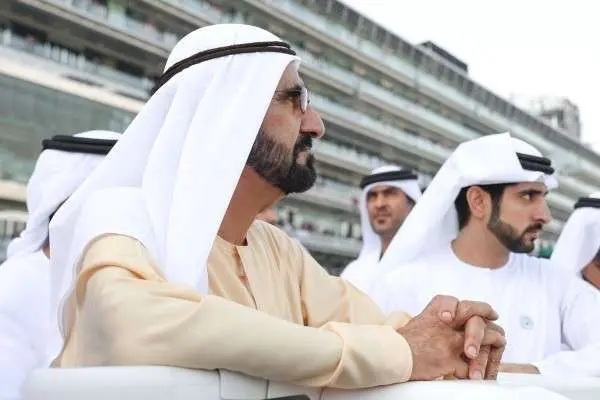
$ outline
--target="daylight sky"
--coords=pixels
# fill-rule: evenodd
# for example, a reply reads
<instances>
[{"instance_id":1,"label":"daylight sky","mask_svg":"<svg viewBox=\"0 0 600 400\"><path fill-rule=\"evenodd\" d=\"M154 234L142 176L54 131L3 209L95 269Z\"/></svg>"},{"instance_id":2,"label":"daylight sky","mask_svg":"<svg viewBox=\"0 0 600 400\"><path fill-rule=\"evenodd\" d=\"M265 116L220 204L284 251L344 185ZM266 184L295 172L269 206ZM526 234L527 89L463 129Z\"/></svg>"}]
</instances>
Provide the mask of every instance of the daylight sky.
<instances>
[{"instance_id":1,"label":"daylight sky","mask_svg":"<svg viewBox=\"0 0 600 400\"><path fill-rule=\"evenodd\" d=\"M415 44L428 40L433 41L469 65L469 75L476 81L503 97L508 98L513 94L523 97L534 97L546 95L566 97L579 106L583 125L583 142L589 144L600 153L600 112L598 99L600 94L600 6L591 0L505 0L501 1L481 0L341 0L346 4L408 41Z\"/></svg>"}]
</instances>

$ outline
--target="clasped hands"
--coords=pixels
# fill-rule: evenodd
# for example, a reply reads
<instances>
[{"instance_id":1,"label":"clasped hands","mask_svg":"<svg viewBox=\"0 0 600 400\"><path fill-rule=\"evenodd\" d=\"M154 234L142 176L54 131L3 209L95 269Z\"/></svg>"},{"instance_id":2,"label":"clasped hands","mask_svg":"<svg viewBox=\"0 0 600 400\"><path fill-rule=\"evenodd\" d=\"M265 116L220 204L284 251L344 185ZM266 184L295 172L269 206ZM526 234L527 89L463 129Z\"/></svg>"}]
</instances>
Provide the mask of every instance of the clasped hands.
<instances>
[{"instance_id":1,"label":"clasped hands","mask_svg":"<svg viewBox=\"0 0 600 400\"><path fill-rule=\"evenodd\" d=\"M506 342L504 330L492 321L497 321L498 315L487 303L471 301L460 301L453 297L440 295L433 298L426 308L402 327L398 329L410 346L413 357L413 366L410 380L431 380L443 377L452 377L460 379L496 379Z\"/></svg>"}]
</instances>

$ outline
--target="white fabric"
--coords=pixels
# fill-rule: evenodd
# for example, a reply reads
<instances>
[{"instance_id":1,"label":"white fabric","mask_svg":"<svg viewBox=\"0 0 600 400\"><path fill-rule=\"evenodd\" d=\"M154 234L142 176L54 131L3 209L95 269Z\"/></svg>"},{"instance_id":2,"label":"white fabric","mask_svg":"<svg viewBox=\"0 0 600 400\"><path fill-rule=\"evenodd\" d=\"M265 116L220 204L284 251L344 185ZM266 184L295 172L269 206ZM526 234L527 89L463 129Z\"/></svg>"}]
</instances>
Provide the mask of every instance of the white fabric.
<instances>
[{"instance_id":1,"label":"white fabric","mask_svg":"<svg viewBox=\"0 0 600 400\"><path fill-rule=\"evenodd\" d=\"M582 271L592 260L600 248L600 208L581 207L575 210L569 218L562 230L561 234L554 248L551 258L555 264L580 277ZM600 192L590 195L591 198L600 198Z\"/></svg>"},{"instance_id":2,"label":"white fabric","mask_svg":"<svg viewBox=\"0 0 600 400\"><path fill-rule=\"evenodd\" d=\"M126 234L141 241L155 259L168 281L195 287L201 293L208 292L206 260L253 143L283 72L290 63L300 61L297 57L279 53L253 53L218 58L192 66L174 76L149 99L105 161L67 202L53 219L51 229L53 297L63 300L73 284L76 264L87 244L96 237L105 233ZM201 51L235 44L280 40L275 36L259 28L243 25L225 24L205 27L192 32L179 41L169 56L165 69Z\"/></svg>"},{"instance_id":3,"label":"white fabric","mask_svg":"<svg viewBox=\"0 0 600 400\"><path fill-rule=\"evenodd\" d=\"M393 239L389 247L382 258L378 268L382 274L414 260L431 250L445 245L458 235L458 219L454 201L462 188L477 184L488 184L530 182L538 181L545 183L549 190L558 187L556 178L540 172L523 170L516 154L517 152L540 157L541 153L529 144L512 137L507 133L486 136L460 144L440 169Z\"/></svg>"},{"instance_id":4,"label":"white fabric","mask_svg":"<svg viewBox=\"0 0 600 400\"><path fill-rule=\"evenodd\" d=\"M38 158L33 172L27 186L27 200L28 219L26 228L19 236L10 243L7 249L7 258L22 254L26 254L38 251L44 244L48 236L48 223L50 215L75 191L104 157L103 155L87 154L49 149L43 151ZM121 135L117 133L108 131L97 130L75 134L79 137L96 139L117 140Z\"/></svg>"},{"instance_id":5,"label":"white fabric","mask_svg":"<svg viewBox=\"0 0 600 400\"><path fill-rule=\"evenodd\" d=\"M20 389L29 372L35 368L44 367L48 365L45 355L50 317L48 305L49 293L49 261L41 250L34 253L23 254L12 257L0 266L0 399L20 399Z\"/></svg>"},{"instance_id":6,"label":"white fabric","mask_svg":"<svg viewBox=\"0 0 600 400\"><path fill-rule=\"evenodd\" d=\"M60 342L49 342L51 337L56 337L58 332L51 333L51 329L56 329L56 324L51 324L50 301L50 262L41 249L48 237L48 223L50 215L70 196L103 159L103 155L79 153L48 149L41 152L27 187L27 202L29 213L27 226L21 235L9 245L9 258L0 267L0 398L20 398L20 388L31 369L48 366L52 356L60 350ZM120 134L107 131L91 131L74 135L78 137L112 140L118 140Z\"/></svg>"},{"instance_id":7,"label":"white fabric","mask_svg":"<svg viewBox=\"0 0 600 400\"><path fill-rule=\"evenodd\" d=\"M455 380L424 382L412 382L366 389L349 390L325 388L325 389L301 387L283 383L262 380L221 370L216 371L191 370L169 367L151 366L127 367L97 367L61 369L55 368L36 371L29 380L25 390L25 400L99 400L112 399L145 400L163 400L170 397L179 400L257 400L281 398L285 396L306 395L308 400L400 400L473 400L477 399L496 400L596 400L600 391L600 383L595 380L583 379L564 381L523 374L500 374L498 381L481 381Z\"/></svg>"},{"instance_id":8,"label":"white fabric","mask_svg":"<svg viewBox=\"0 0 600 400\"><path fill-rule=\"evenodd\" d=\"M408 180L400 180L377 182L366 186L362 191L359 205L362 235L362 247L357 259L351 262L344 270L341 275L342 278L350 282L362 291L368 292L370 286L377 275L374 270L379 262L381 253L381 241L380 237L373 229L371 225L367 207L367 196L370 190L378 186L391 186L401 190L411 199L416 203L420 198L422 194L418 184L418 179L410 179ZM401 170L401 168L394 166L382 166L371 171L370 175Z\"/></svg>"},{"instance_id":9,"label":"white fabric","mask_svg":"<svg viewBox=\"0 0 600 400\"><path fill-rule=\"evenodd\" d=\"M403 310L414 316L420 313L434 296L439 294L489 303L500 315L499 323L506 331L507 345L502 362L532 363L538 367L542 374L557 376L600 376L600 293L583 281L565 272L548 260L536 258L521 254L511 254L508 263L499 270L472 266L458 259L448 244L386 275L372 295L374 299L385 312ZM562 344L568 349L563 351Z\"/></svg>"}]
</instances>

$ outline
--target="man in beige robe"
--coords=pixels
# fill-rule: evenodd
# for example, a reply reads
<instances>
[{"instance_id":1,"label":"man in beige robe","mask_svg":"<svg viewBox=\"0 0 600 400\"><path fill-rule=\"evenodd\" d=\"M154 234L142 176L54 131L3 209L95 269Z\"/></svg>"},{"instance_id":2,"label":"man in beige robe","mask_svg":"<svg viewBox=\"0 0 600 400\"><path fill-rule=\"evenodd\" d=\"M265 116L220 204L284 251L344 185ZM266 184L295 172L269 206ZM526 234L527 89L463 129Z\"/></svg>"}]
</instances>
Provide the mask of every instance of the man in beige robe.
<instances>
[{"instance_id":1,"label":"man in beige robe","mask_svg":"<svg viewBox=\"0 0 600 400\"><path fill-rule=\"evenodd\" d=\"M308 92L298 74L299 60L286 43L262 29L243 25L216 25L197 30L181 40L171 54L155 93L125 132L121 141L106 160L57 214L51 227L54 281L65 344L54 365L63 367L117 365L163 365L202 369L227 369L267 379L318 387L360 388L453 375L462 378L495 378L505 342L502 330L491 322L498 316L487 304L437 297L424 312L409 322L403 313L386 320L371 300L349 284L326 273L307 252L277 228L256 219L258 213L279 201L286 193L306 191L315 181L311 143L324 134L323 122L309 103Z\"/></svg>"}]
</instances>

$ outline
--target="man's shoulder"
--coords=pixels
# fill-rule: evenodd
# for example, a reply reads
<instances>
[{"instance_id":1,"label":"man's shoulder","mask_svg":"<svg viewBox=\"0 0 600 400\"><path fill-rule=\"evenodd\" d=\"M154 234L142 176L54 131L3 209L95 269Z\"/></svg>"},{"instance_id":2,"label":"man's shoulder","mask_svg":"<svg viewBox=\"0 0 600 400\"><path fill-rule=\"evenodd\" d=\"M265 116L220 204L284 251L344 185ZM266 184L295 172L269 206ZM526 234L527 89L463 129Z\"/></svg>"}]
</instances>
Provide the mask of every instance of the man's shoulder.
<instances>
[{"instance_id":1,"label":"man's shoulder","mask_svg":"<svg viewBox=\"0 0 600 400\"><path fill-rule=\"evenodd\" d=\"M528 254L523 254L511 253L512 264L513 263L525 269L531 270L533 269L544 272L554 274L561 274L566 272L561 270L552 260L539 257Z\"/></svg>"},{"instance_id":2,"label":"man's shoulder","mask_svg":"<svg viewBox=\"0 0 600 400\"><path fill-rule=\"evenodd\" d=\"M513 252L512 257L514 266L520 271L519 276L529 276L531 280L548 285L551 287L564 285L571 281L575 276L559 266L553 260L538 257L526 254L514 254Z\"/></svg>"},{"instance_id":3,"label":"man's shoulder","mask_svg":"<svg viewBox=\"0 0 600 400\"><path fill-rule=\"evenodd\" d=\"M440 260L447 257L447 251L440 248L419 256L416 258L398 265L389 272L383 276L385 281L393 282L395 284L399 281L409 282L416 278L419 275L428 275L427 267L433 265L438 265Z\"/></svg>"},{"instance_id":4,"label":"man's shoulder","mask_svg":"<svg viewBox=\"0 0 600 400\"><path fill-rule=\"evenodd\" d=\"M435 248L412 259L399 265L397 269L400 270L405 268L405 267L428 265L433 263L437 263L441 260L445 260L449 258L452 254L450 249L445 247L438 247L440 248Z\"/></svg>"}]
</instances>

